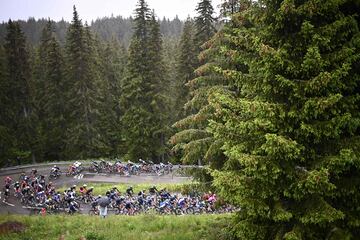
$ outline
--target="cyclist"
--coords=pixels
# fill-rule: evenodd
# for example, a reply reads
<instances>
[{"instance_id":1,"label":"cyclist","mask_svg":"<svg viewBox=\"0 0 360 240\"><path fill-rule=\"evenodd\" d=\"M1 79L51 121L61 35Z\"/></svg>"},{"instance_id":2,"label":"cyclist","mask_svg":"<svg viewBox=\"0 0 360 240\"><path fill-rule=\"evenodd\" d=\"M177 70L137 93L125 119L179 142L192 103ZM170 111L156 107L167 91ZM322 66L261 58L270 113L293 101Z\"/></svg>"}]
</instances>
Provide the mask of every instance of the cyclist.
<instances>
[{"instance_id":1,"label":"cyclist","mask_svg":"<svg viewBox=\"0 0 360 240\"><path fill-rule=\"evenodd\" d=\"M131 197L132 197L132 196L134 193L132 186L129 186L126 191L127 195Z\"/></svg>"},{"instance_id":2,"label":"cyclist","mask_svg":"<svg viewBox=\"0 0 360 240\"><path fill-rule=\"evenodd\" d=\"M116 194L120 194L120 191L119 190L116 186L112 186L114 187L110 190L113 190Z\"/></svg>"},{"instance_id":3,"label":"cyclist","mask_svg":"<svg viewBox=\"0 0 360 240\"><path fill-rule=\"evenodd\" d=\"M20 184L17 180L14 185L14 196L17 197L20 193L21 192L20 189Z\"/></svg>"},{"instance_id":4,"label":"cyclist","mask_svg":"<svg viewBox=\"0 0 360 240\"><path fill-rule=\"evenodd\" d=\"M53 202L60 203L61 199L61 195L60 192L57 192L53 194L52 199L55 201Z\"/></svg>"},{"instance_id":5,"label":"cyclist","mask_svg":"<svg viewBox=\"0 0 360 240\"><path fill-rule=\"evenodd\" d=\"M5 186L4 198L3 202L5 202L10 196L10 183L7 183Z\"/></svg>"},{"instance_id":6,"label":"cyclist","mask_svg":"<svg viewBox=\"0 0 360 240\"><path fill-rule=\"evenodd\" d=\"M5 184L5 185L10 184L11 184L12 180L13 179L9 176L7 176L7 178L6 176L4 180Z\"/></svg>"},{"instance_id":7,"label":"cyclist","mask_svg":"<svg viewBox=\"0 0 360 240\"><path fill-rule=\"evenodd\" d=\"M184 197L183 197L179 199L177 203L180 208L184 208L187 202L187 199Z\"/></svg>"},{"instance_id":8,"label":"cyclist","mask_svg":"<svg viewBox=\"0 0 360 240\"><path fill-rule=\"evenodd\" d=\"M85 194L87 191L87 186L85 183L82 187L81 186L79 190L81 195L85 195Z\"/></svg>"},{"instance_id":9,"label":"cyclist","mask_svg":"<svg viewBox=\"0 0 360 240\"><path fill-rule=\"evenodd\" d=\"M155 195L158 191L158 190L155 185L153 186L150 188L149 187L149 192L151 195Z\"/></svg>"},{"instance_id":10,"label":"cyclist","mask_svg":"<svg viewBox=\"0 0 360 240\"><path fill-rule=\"evenodd\" d=\"M140 191L139 190L138 196L141 197L139 196L144 197L147 195L145 194L146 190L144 189Z\"/></svg>"},{"instance_id":11,"label":"cyclist","mask_svg":"<svg viewBox=\"0 0 360 240\"><path fill-rule=\"evenodd\" d=\"M91 197L93 192L94 187L91 187L87 190L86 190L85 194L89 197Z\"/></svg>"},{"instance_id":12,"label":"cyclist","mask_svg":"<svg viewBox=\"0 0 360 240\"><path fill-rule=\"evenodd\" d=\"M125 208L127 211L128 215L132 215L134 214L133 203L131 201L127 200L125 203Z\"/></svg>"},{"instance_id":13,"label":"cyclist","mask_svg":"<svg viewBox=\"0 0 360 240\"><path fill-rule=\"evenodd\" d=\"M32 178L36 178L38 171L36 169L32 169L31 172L31 174L30 174Z\"/></svg>"},{"instance_id":14,"label":"cyclist","mask_svg":"<svg viewBox=\"0 0 360 240\"><path fill-rule=\"evenodd\" d=\"M78 211L78 209L74 201L70 201L69 208L69 213L72 214Z\"/></svg>"},{"instance_id":15,"label":"cyclist","mask_svg":"<svg viewBox=\"0 0 360 240\"><path fill-rule=\"evenodd\" d=\"M59 175L60 168L56 165L55 164L51 170L51 171L50 175L51 174L54 176L59 176L60 174Z\"/></svg>"}]
</instances>

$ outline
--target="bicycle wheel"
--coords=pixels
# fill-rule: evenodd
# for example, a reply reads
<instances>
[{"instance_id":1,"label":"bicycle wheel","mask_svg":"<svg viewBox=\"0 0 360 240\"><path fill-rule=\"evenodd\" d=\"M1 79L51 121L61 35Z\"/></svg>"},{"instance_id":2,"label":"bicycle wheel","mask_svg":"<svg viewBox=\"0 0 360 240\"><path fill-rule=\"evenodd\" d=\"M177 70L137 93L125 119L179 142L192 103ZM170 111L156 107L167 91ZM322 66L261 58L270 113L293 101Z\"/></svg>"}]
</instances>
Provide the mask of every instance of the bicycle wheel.
<instances>
[{"instance_id":1,"label":"bicycle wheel","mask_svg":"<svg viewBox=\"0 0 360 240\"><path fill-rule=\"evenodd\" d=\"M99 211L94 209L90 209L92 210L89 210L89 214L90 216L99 215Z\"/></svg>"},{"instance_id":2,"label":"bicycle wheel","mask_svg":"<svg viewBox=\"0 0 360 240\"><path fill-rule=\"evenodd\" d=\"M186 214L194 214L194 208L190 207L185 210Z\"/></svg>"}]
</instances>

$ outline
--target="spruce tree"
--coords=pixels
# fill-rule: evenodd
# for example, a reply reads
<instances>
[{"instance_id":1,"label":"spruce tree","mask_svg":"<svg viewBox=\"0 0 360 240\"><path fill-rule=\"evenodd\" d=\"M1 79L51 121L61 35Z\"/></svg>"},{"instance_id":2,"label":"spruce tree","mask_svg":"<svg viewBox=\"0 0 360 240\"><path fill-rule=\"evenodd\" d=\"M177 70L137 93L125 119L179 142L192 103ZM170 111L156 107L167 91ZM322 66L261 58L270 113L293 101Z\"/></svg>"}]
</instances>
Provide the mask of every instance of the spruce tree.
<instances>
[{"instance_id":1,"label":"spruce tree","mask_svg":"<svg viewBox=\"0 0 360 240\"><path fill-rule=\"evenodd\" d=\"M120 107L119 101L121 94L121 84L125 76L125 70L127 59L127 52L123 45L114 38L112 40L101 46L99 54L101 59L101 74L102 78L100 92L101 90L100 98L101 104L99 120L99 129L102 131L103 141L107 147L104 156L113 156L126 153L121 147L122 144L121 139L121 128L120 119L124 110Z\"/></svg>"},{"instance_id":2,"label":"spruce tree","mask_svg":"<svg viewBox=\"0 0 360 240\"><path fill-rule=\"evenodd\" d=\"M206 42L215 34L216 30L214 26L215 20L214 16L213 18L214 12L214 8L213 8L211 0L200 0L196 8L197 15L195 18L195 37L194 35L195 47L196 53L199 54L201 50L201 46Z\"/></svg>"},{"instance_id":3,"label":"spruce tree","mask_svg":"<svg viewBox=\"0 0 360 240\"><path fill-rule=\"evenodd\" d=\"M68 29L65 48L66 52L65 58L66 60L66 79L65 90L67 94L66 99L67 104L66 109L66 120L67 124L66 139L66 153L68 158L80 158L95 157L99 155L104 146L101 140L101 134L97 128L99 100L98 88L99 82L98 58L94 46L94 39L88 27L84 27L74 5L73 19Z\"/></svg>"},{"instance_id":4,"label":"spruce tree","mask_svg":"<svg viewBox=\"0 0 360 240\"><path fill-rule=\"evenodd\" d=\"M225 90L228 84L226 78L223 77L218 70L222 66L227 65L226 58L220 54L220 45L226 40L224 31L219 31L214 37L204 44L205 48L200 54L199 58L203 64L195 70L196 77L192 79L186 84L190 89L191 99L186 103L184 107L188 115L174 124L178 131L175 135L171 137L170 141L174 146L173 151L182 153L182 163L191 164L204 163L216 166L223 161L223 157L219 147L221 145L219 141L214 141L213 137L207 130L208 122L212 119L214 109L209 104L209 97L217 92L227 91Z\"/></svg>"},{"instance_id":5,"label":"spruce tree","mask_svg":"<svg viewBox=\"0 0 360 240\"><path fill-rule=\"evenodd\" d=\"M151 136L150 123L151 116L147 104L150 100L146 94L149 90L148 85L146 81L148 72L147 59L147 51L148 47L147 40L148 30L147 23L149 19L149 9L145 1L139 0L137 9L135 10L136 14L134 20L134 33L129 48L129 56L126 77L124 80L122 87L122 95L120 101L121 107L125 110L121 119L122 129L122 138L127 150L127 154L126 158L133 160L140 158L145 158L150 157L148 150L150 143L150 134Z\"/></svg>"},{"instance_id":6,"label":"spruce tree","mask_svg":"<svg viewBox=\"0 0 360 240\"><path fill-rule=\"evenodd\" d=\"M189 91L189 87L185 85L196 76L193 75L197 64L197 56L195 51L194 34L194 28L192 20L189 17L185 22L179 45L179 53L177 61L176 72L176 88L177 92L175 108L177 112L175 120L177 121L186 116L184 109L185 103L189 100L190 96Z\"/></svg>"},{"instance_id":7,"label":"spruce tree","mask_svg":"<svg viewBox=\"0 0 360 240\"><path fill-rule=\"evenodd\" d=\"M39 98L38 101L39 120L42 124L41 131L43 133L44 157L45 159L54 160L58 160L63 158L65 139L64 129L66 125L65 118L65 105L64 82L64 63L62 51L58 42L55 36L55 29L52 22L49 20L44 28L39 49L38 73L38 90L37 88Z\"/></svg>"},{"instance_id":8,"label":"spruce tree","mask_svg":"<svg viewBox=\"0 0 360 240\"><path fill-rule=\"evenodd\" d=\"M3 98L4 113L1 117L2 125L6 128L6 132L15 140L12 146L15 155L30 156L34 163L36 159L33 149L34 143L34 136L33 105L34 85L31 76L31 71L29 63L29 56L26 44L26 40L18 22L9 21L7 27L7 33L4 46L6 59L6 70L5 77L2 84Z\"/></svg>"},{"instance_id":9,"label":"spruce tree","mask_svg":"<svg viewBox=\"0 0 360 240\"><path fill-rule=\"evenodd\" d=\"M241 67L235 72L231 72L231 77L238 89L237 94L219 94L210 101L215 110L218 121L211 122L211 131L217 139L224 141L223 148L228 159L223 170L214 173L215 185L221 192L222 197L241 208L234 220L232 229L236 239L356 239L359 235L359 178L360 162L358 154L359 144L359 93L360 73L358 68L360 60L359 4L354 1L341 1L333 0L325 3L310 1L262 1L261 5L257 3L235 18L240 25L234 27L238 35L232 39L235 49L229 49L228 53L234 63ZM224 75L228 75L230 71L224 70Z\"/></svg>"},{"instance_id":10,"label":"spruce tree","mask_svg":"<svg viewBox=\"0 0 360 240\"><path fill-rule=\"evenodd\" d=\"M157 161L161 160L164 152L164 127L166 110L163 99L164 84L162 59L161 38L158 24L151 15L149 8L144 0L139 0L137 9L135 11L136 15L134 19L134 32L129 49L129 56L127 70L127 74L122 86L121 106L125 111L121 119L122 128L123 128L122 134L123 142L126 144L127 154L126 158L134 160L141 158L151 158Z\"/></svg>"},{"instance_id":11,"label":"spruce tree","mask_svg":"<svg viewBox=\"0 0 360 240\"><path fill-rule=\"evenodd\" d=\"M151 151L152 155L152 159L157 159L163 162L165 159L165 153L167 152L166 141L168 138L170 127L169 128L170 120L170 101L169 97L166 93L170 90L170 81L167 75L163 58L163 47L162 36L160 32L160 25L156 18L154 10L153 10L149 24L149 56L148 60L149 68L149 74L150 92L148 93L152 99L150 106L150 110L152 114L151 122L153 123L152 130L152 141L153 143Z\"/></svg>"},{"instance_id":12,"label":"spruce tree","mask_svg":"<svg viewBox=\"0 0 360 240\"><path fill-rule=\"evenodd\" d=\"M220 5L220 17L226 20L226 19L231 18L231 16L240 11L244 4L244 2L246 6L248 1L249 3L249 0L223 0L221 4Z\"/></svg>"},{"instance_id":13,"label":"spruce tree","mask_svg":"<svg viewBox=\"0 0 360 240\"><path fill-rule=\"evenodd\" d=\"M8 111L9 105L9 97L6 92L7 86L9 83L7 78L6 59L5 50L1 44L0 47L0 89L3 89L0 92L0 166L5 166L7 163L7 159L10 159L14 157L14 152L11 150L15 143L15 136L12 135L9 127L10 127L6 121L6 116Z\"/></svg>"},{"instance_id":14,"label":"spruce tree","mask_svg":"<svg viewBox=\"0 0 360 240\"><path fill-rule=\"evenodd\" d=\"M204 163L204 157L209 162L212 155L218 153L218 148L213 145L219 146L218 142L214 142L212 136L206 130L207 125L212 111L208 103L208 97L216 88L220 88L224 85L223 78L216 71L214 62L218 61L217 50L222 39L222 32L214 36L215 31L213 13L213 8L209 0L200 1L196 9L198 15L195 19L194 50L195 55L203 47L201 52L198 57L197 62L193 65L199 66L194 73L195 78L187 81L185 84L190 90L190 97L184 106L187 115L173 125L177 129L177 133L171 137L170 142L174 146L173 151L178 154L182 155L181 162L190 164Z\"/></svg>"}]
</instances>

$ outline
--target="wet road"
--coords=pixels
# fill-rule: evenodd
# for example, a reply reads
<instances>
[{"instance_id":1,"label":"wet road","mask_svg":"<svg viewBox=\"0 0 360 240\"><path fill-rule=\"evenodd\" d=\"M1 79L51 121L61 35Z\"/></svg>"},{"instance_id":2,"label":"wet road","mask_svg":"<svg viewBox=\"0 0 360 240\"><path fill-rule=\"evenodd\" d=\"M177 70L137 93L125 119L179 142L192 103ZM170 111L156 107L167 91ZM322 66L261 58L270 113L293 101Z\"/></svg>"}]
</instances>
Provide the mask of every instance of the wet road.
<instances>
[{"instance_id":1,"label":"wet road","mask_svg":"<svg viewBox=\"0 0 360 240\"><path fill-rule=\"evenodd\" d=\"M136 184L147 183L156 185L157 184L165 183L169 184L174 183L182 183L186 182L191 181L192 178L175 176L172 174L162 176L152 175L145 175L145 174L133 176L121 176L114 174L101 174L89 173L85 170L81 175L67 177L64 173L66 172L67 168L66 166L60 166L61 171L63 172L62 176L58 179L52 181L55 188L60 188L66 186L70 186L74 185L80 186L85 183L117 183ZM32 214L32 212L22 206L19 200L12 196L8 200L5 204L3 201L3 196L1 196L0 207L0 214ZM21 172L25 172L28 176L33 166L28 168L18 169L13 169L5 171L0 171L1 185L5 184L4 183L4 177L8 176L12 177L13 181L18 181ZM37 169L39 174L44 175L48 183L48 177L51 167L52 166L39 166ZM82 213L88 213L89 207L83 204L82 209L83 207ZM1 192L3 192L3 186L1 186ZM11 192L13 195L13 190Z\"/></svg>"}]
</instances>

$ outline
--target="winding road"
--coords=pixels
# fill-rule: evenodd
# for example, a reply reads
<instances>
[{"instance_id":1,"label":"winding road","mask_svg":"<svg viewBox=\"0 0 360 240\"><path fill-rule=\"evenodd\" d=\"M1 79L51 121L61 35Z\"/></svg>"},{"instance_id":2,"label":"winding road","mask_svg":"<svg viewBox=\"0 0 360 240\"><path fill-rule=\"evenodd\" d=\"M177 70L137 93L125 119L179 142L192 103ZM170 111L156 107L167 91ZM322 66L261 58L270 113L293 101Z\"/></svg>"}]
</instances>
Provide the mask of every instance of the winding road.
<instances>
[{"instance_id":1,"label":"winding road","mask_svg":"<svg viewBox=\"0 0 360 240\"><path fill-rule=\"evenodd\" d=\"M102 174L90 173L86 170L81 173L80 175L68 177L64 174L67 170L69 162L57 164L63 173L60 178L52 181L55 187L58 188L75 185L80 186L85 183L114 183L118 184L122 183L129 184L136 184L147 183L156 185L157 184L165 183L169 184L174 183L182 183L191 181L191 178L187 177L182 177L171 174L161 176L153 175L145 175L145 174L130 176L121 176L114 174ZM19 177L23 171L29 176L31 169L36 168L39 174L44 175L48 182L48 176L54 163L51 164L33 165L10 168L4 169L0 169L1 185L5 184L3 180L5 176L10 176L15 182ZM22 206L19 200L12 196L8 200L7 202L3 202L3 195L0 202L0 214L31 214L32 212ZM174 166L174 170L180 167L178 166ZM84 209L83 213L87 213L86 209ZM1 191L3 191L3 186L1 186ZM87 169L86 164L84 169Z\"/></svg>"}]
</instances>

